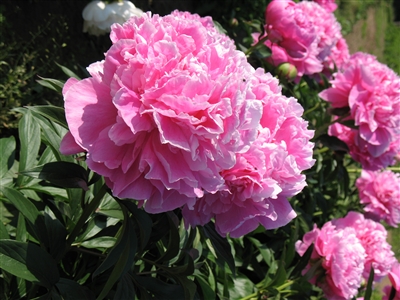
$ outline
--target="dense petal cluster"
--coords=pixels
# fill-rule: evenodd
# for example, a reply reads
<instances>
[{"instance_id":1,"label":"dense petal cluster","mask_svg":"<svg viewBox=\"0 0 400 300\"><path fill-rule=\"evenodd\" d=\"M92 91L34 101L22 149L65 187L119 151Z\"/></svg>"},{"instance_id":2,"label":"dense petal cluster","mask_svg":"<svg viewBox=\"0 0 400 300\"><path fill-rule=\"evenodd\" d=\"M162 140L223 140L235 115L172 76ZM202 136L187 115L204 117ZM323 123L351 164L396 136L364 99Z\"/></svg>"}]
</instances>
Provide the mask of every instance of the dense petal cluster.
<instances>
[{"instance_id":1,"label":"dense petal cluster","mask_svg":"<svg viewBox=\"0 0 400 300\"><path fill-rule=\"evenodd\" d=\"M290 0L274 0L268 5L265 15L265 29L268 39L264 42L272 51L272 55L266 60L275 66L288 62L296 67L298 72L298 78L304 75L310 75L318 73L322 71L324 67L324 62L330 54L331 49L335 47L341 36L341 27L334 15L315 2L304 1L297 3ZM256 41L261 37L255 33L253 36Z\"/></svg>"},{"instance_id":2,"label":"dense petal cluster","mask_svg":"<svg viewBox=\"0 0 400 300\"><path fill-rule=\"evenodd\" d=\"M301 117L303 109L295 98L288 98L282 95L277 80L270 75L257 71L250 85L249 92L254 93L256 98L263 98L263 114L261 120L261 126L256 140L247 152L237 154L236 163L232 168L221 171L224 181L224 185L218 193L206 195L198 200L194 208L190 209L186 206L183 211L186 222L192 225L203 225L214 217L217 231L222 235L229 233L231 237L241 236L255 229L261 224L268 229L276 228L287 224L295 215L287 199L301 191L305 185L305 176L300 172L313 166L312 152L313 144L309 142L313 135L313 131L307 130L307 123Z\"/></svg>"},{"instance_id":3,"label":"dense petal cluster","mask_svg":"<svg viewBox=\"0 0 400 300\"><path fill-rule=\"evenodd\" d=\"M381 172L375 171L369 171L363 170L360 177L356 180L356 186L359 192L360 202L365 205L364 209L372 218L385 221L388 225L395 227L400 223L400 174L387 170Z\"/></svg>"},{"instance_id":4,"label":"dense petal cluster","mask_svg":"<svg viewBox=\"0 0 400 300\"><path fill-rule=\"evenodd\" d=\"M84 20L83 32L87 32L90 34L98 36L106 33L110 31L112 24L116 23L121 24L128 20L131 16L139 16L144 12L136 7L133 3L129 1L123 1L113 2L109 4L102 1L90 1L85 7L82 13L82 16Z\"/></svg>"},{"instance_id":5,"label":"dense petal cluster","mask_svg":"<svg viewBox=\"0 0 400 300\"><path fill-rule=\"evenodd\" d=\"M70 130L62 141L61 151L67 155L83 151L87 153L87 164L94 171L102 175L116 197L137 199L151 213L162 212L185 206L184 210L194 212L208 198L217 197L220 205L225 205L219 212L240 209L239 201L249 201L251 205L241 219L233 220L234 225L218 229L221 234L237 230L237 236L249 231L249 226L239 230L242 220L257 218L255 211L260 205L262 214L267 210L274 220L278 219L273 228L286 224L295 215L286 198L299 192L305 186L305 178L301 171L312 166L312 131L307 130L307 124L301 117L303 110L294 98L287 98L282 95L277 80L260 69L255 70L248 62L243 52L236 50L233 41L215 29L211 18L176 11L164 17L148 14L132 18L122 25L114 24L110 36L113 44L105 55L105 60L91 65L88 69L91 77L81 80L69 79L63 89L66 115ZM224 194L242 195L226 204L223 199ZM189 224L205 223L191 221L191 214L186 214ZM268 202L265 198L274 199L273 206ZM251 174L247 177L243 174L249 170ZM253 197L258 204L252 206ZM260 152L266 157L257 157ZM214 212L211 217L219 218Z\"/></svg>"},{"instance_id":6,"label":"dense petal cluster","mask_svg":"<svg viewBox=\"0 0 400 300\"><path fill-rule=\"evenodd\" d=\"M327 58L324 62L324 68L323 72L329 79L334 71L335 70L342 70L343 67L347 62L350 58L350 55L348 46L346 40L342 37L337 41L336 45L334 45L330 52L330 53Z\"/></svg>"},{"instance_id":7,"label":"dense petal cluster","mask_svg":"<svg viewBox=\"0 0 400 300\"><path fill-rule=\"evenodd\" d=\"M354 229L357 237L360 241L366 253L366 256L363 274L364 277L367 281L371 270L371 267L374 268L375 280L378 281L387 275L396 261L393 251L391 251L391 246L387 241L387 232L383 225L370 219L366 219L362 213L350 212L343 218L333 220L332 223L338 228L344 229L349 227Z\"/></svg>"},{"instance_id":8,"label":"dense petal cluster","mask_svg":"<svg viewBox=\"0 0 400 300\"><path fill-rule=\"evenodd\" d=\"M366 252L362 245L360 240L357 238L355 229L351 227L347 227L339 229L330 222L326 222L320 230L315 225L313 230L305 234L302 241L296 241L296 250L302 257L311 244L315 245L308 265L303 271L303 275L316 264L322 264L316 270L313 277L309 282L321 288L328 300L342 300L351 299L356 296L361 285L364 266L366 256Z\"/></svg>"},{"instance_id":9,"label":"dense petal cluster","mask_svg":"<svg viewBox=\"0 0 400 300\"><path fill-rule=\"evenodd\" d=\"M353 120L358 129L348 128L340 124L335 124L329 128L329 134L336 136L348 144L352 158L361 163L364 169L373 170L378 170L394 163L394 158L400 151L400 77L385 65L378 62L374 56L363 53L357 53L352 55L350 59L331 81L332 87L320 92L320 98L330 102L334 108L349 108L350 112L349 120Z\"/></svg>"},{"instance_id":10,"label":"dense petal cluster","mask_svg":"<svg viewBox=\"0 0 400 300\"><path fill-rule=\"evenodd\" d=\"M389 280L391 284L392 285L385 286L383 291L384 293L382 300L390 300L388 299L396 300L400 300L400 263L396 262L393 266L391 270L388 275ZM393 297L392 293L394 294L394 298L390 298Z\"/></svg>"}]
</instances>

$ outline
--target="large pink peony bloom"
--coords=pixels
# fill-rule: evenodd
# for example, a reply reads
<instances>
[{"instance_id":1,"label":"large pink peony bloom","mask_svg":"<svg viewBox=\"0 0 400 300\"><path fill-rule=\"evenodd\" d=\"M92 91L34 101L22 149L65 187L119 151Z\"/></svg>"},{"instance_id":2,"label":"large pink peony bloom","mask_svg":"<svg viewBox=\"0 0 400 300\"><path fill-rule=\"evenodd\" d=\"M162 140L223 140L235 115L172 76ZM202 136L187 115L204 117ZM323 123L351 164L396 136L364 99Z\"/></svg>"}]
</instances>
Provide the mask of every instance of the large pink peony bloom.
<instances>
[{"instance_id":1,"label":"large pink peony bloom","mask_svg":"<svg viewBox=\"0 0 400 300\"><path fill-rule=\"evenodd\" d=\"M308 265L303 271L304 275L315 263L321 263L321 267L316 270L313 277L309 282L321 288L328 300L343 300L350 299L357 295L359 287L361 286L363 269L366 255L363 247L357 236L354 228L349 227L338 229L330 222L326 222L320 230L315 225L313 230L305 234L302 241L297 241L295 246L298 253L303 256L310 245L314 243L314 248Z\"/></svg>"},{"instance_id":2,"label":"large pink peony bloom","mask_svg":"<svg viewBox=\"0 0 400 300\"><path fill-rule=\"evenodd\" d=\"M122 25L114 24L110 36L113 44L105 55L105 60L91 65L88 69L92 77L79 81L75 79L68 80L63 90L66 115L70 131L63 140L60 150L65 154L72 154L81 151L87 152L87 165L94 171L102 175L116 197L139 199L148 212L163 212L187 205L192 208L198 196L219 191L225 181L220 171L232 168L236 163L236 154L247 151L257 135L262 109L262 100L259 95L249 90L249 83L253 80L255 71L247 61L243 53L236 50L233 41L218 32L213 26L211 18L201 18L197 15L176 11L164 17L148 13L131 19Z\"/></svg>"},{"instance_id":3,"label":"large pink peony bloom","mask_svg":"<svg viewBox=\"0 0 400 300\"><path fill-rule=\"evenodd\" d=\"M363 170L360 177L356 180L356 186L358 189L361 203L365 205L364 210L378 220L383 220L391 226L396 227L400 222L400 174L387 170L380 172L367 171Z\"/></svg>"},{"instance_id":4,"label":"large pink peony bloom","mask_svg":"<svg viewBox=\"0 0 400 300\"><path fill-rule=\"evenodd\" d=\"M362 214L355 212L349 212L346 217L334 220L332 222L336 227L344 229L349 227L354 229L358 238L365 250L366 256L363 275L366 280L368 280L369 274L372 266L374 268L375 280L378 281L388 274L396 261L390 245L387 241L387 232L383 225L370 219L366 219Z\"/></svg>"},{"instance_id":5,"label":"large pink peony bloom","mask_svg":"<svg viewBox=\"0 0 400 300\"><path fill-rule=\"evenodd\" d=\"M257 70L256 75L251 81L248 92L254 94L256 99L263 99L263 114L258 137L247 152L237 154L236 164L231 168L223 170L221 174L224 180L223 188L217 193L213 194L208 193L198 200L194 208L184 207L183 214L187 223L193 226L198 225L203 225L214 217L216 229L223 237L229 232L231 237L239 237L255 229L261 224L267 229L272 229L285 225L296 216L287 199L301 191L305 185L305 175L300 173L314 164L312 157L313 144L309 142L313 135L313 131L307 130L307 123L301 117L303 109L294 98L288 98L282 95L277 80L270 75Z\"/></svg>"},{"instance_id":6,"label":"large pink peony bloom","mask_svg":"<svg viewBox=\"0 0 400 300\"><path fill-rule=\"evenodd\" d=\"M304 75L311 75L323 71L323 63L330 53L331 49L336 45L338 40L341 38L340 25L336 20L333 14L327 11L315 2L302 2L298 3L288 0L275 0L268 5L265 15L266 22L265 26L266 34L268 38L265 43L272 51L272 55L266 60L275 66L288 62L296 67L298 72L298 78ZM258 33L253 35L256 42L259 37Z\"/></svg>"},{"instance_id":7,"label":"large pink peony bloom","mask_svg":"<svg viewBox=\"0 0 400 300\"><path fill-rule=\"evenodd\" d=\"M332 87L321 92L319 97L330 102L334 108L343 108L347 107L351 110L349 119L353 120L358 129L345 129L341 124L335 124L329 133L336 136L346 142L350 149L350 155L357 161L361 163L364 169L378 170L394 163L394 158L400 151L400 77L386 66L378 62L374 56L363 53L356 53L351 56L349 62L343 66L343 72L338 72L331 82Z\"/></svg>"},{"instance_id":8,"label":"large pink peony bloom","mask_svg":"<svg viewBox=\"0 0 400 300\"><path fill-rule=\"evenodd\" d=\"M400 300L400 263L396 262L393 266L391 270L388 275L391 285L386 286L384 287L384 291L385 295L383 296L382 300L389 300L392 292L393 293L394 291L394 298L390 299L396 300Z\"/></svg>"}]
</instances>

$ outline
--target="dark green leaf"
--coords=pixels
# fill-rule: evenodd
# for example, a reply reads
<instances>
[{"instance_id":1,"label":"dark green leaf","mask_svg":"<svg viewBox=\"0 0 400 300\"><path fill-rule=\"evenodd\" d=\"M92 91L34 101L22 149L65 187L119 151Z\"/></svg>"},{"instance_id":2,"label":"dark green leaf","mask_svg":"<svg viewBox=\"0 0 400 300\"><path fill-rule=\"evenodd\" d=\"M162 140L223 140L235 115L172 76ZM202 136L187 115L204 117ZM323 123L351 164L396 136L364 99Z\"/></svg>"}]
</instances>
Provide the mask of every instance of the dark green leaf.
<instances>
[{"instance_id":1,"label":"dark green leaf","mask_svg":"<svg viewBox=\"0 0 400 300\"><path fill-rule=\"evenodd\" d=\"M65 111L63 108L51 105L44 105L42 106L28 106L27 108L58 124L67 129L68 129L68 125L65 116Z\"/></svg>"},{"instance_id":2,"label":"dark green leaf","mask_svg":"<svg viewBox=\"0 0 400 300\"><path fill-rule=\"evenodd\" d=\"M84 168L77 164L63 161L57 162L52 162L30 169L19 172L24 175L48 181L56 185L66 188L81 188L85 190L88 190L87 184L88 180L88 176L87 172Z\"/></svg>"},{"instance_id":3,"label":"dark green leaf","mask_svg":"<svg viewBox=\"0 0 400 300\"><path fill-rule=\"evenodd\" d=\"M312 253L314 249L314 244L311 244L308 248L307 250L301 258L296 265L294 271L293 269L292 275L294 278L298 276L300 276L301 273L307 265L308 264L311 257Z\"/></svg>"},{"instance_id":4,"label":"dark green leaf","mask_svg":"<svg viewBox=\"0 0 400 300\"><path fill-rule=\"evenodd\" d=\"M79 80L82 79L72 71L66 67L60 64L56 63L56 65L60 67L61 69L67 76L75 78Z\"/></svg>"},{"instance_id":5,"label":"dark green leaf","mask_svg":"<svg viewBox=\"0 0 400 300\"><path fill-rule=\"evenodd\" d=\"M91 292L76 282L75 281L64 278L60 278L60 279L56 284L57 289L62 297L63 300L89 300L94 299L94 295L91 295ZM118 298L121 299L125 299L123 298ZM134 298L130 298L128 299L132 299ZM124 298L127 299L129 298Z\"/></svg>"},{"instance_id":6,"label":"dark green leaf","mask_svg":"<svg viewBox=\"0 0 400 300\"><path fill-rule=\"evenodd\" d=\"M122 237L120 241L117 246L121 244L121 241L125 241L123 246L122 251L118 257L116 257L117 260L113 269L100 294L97 299L100 300L106 297L109 292L112 288L115 283L132 267L136 253L137 249L137 240L133 225L132 220L125 218L124 221ZM111 255L115 255L117 253L111 253L114 251L111 251L107 258ZM105 260L99 268L103 266L106 261ZM116 260L113 256L112 260ZM95 274L92 275L95 276Z\"/></svg>"},{"instance_id":7,"label":"dark green leaf","mask_svg":"<svg viewBox=\"0 0 400 300\"><path fill-rule=\"evenodd\" d=\"M143 287L154 295L156 299L174 299L178 300L180 299L184 300L189 298L185 298L185 293L183 288L181 285L173 284L169 284L164 282L159 279L147 276L148 277L140 276L134 276L134 280L138 283L137 284Z\"/></svg>"},{"instance_id":8,"label":"dark green leaf","mask_svg":"<svg viewBox=\"0 0 400 300\"><path fill-rule=\"evenodd\" d=\"M336 116L342 116L346 115L350 113L350 107L346 106L347 107L333 108L329 109L328 112L329 113Z\"/></svg>"},{"instance_id":9,"label":"dark green leaf","mask_svg":"<svg viewBox=\"0 0 400 300\"><path fill-rule=\"evenodd\" d=\"M61 94L63 86L64 86L64 82L59 80L48 78L37 76L42 79L38 80L36 80L39 84L43 86L53 90Z\"/></svg>"},{"instance_id":10,"label":"dark green leaf","mask_svg":"<svg viewBox=\"0 0 400 300\"><path fill-rule=\"evenodd\" d=\"M339 151L348 152L349 150L347 144L336 137L334 136L330 136L326 134L322 135L317 139L324 145L334 151Z\"/></svg>"},{"instance_id":11,"label":"dark green leaf","mask_svg":"<svg viewBox=\"0 0 400 300\"><path fill-rule=\"evenodd\" d=\"M1 221L0 219L0 240L4 239L8 239L10 238L8 233L7 229L3 223L2 219Z\"/></svg>"},{"instance_id":12,"label":"dark green leaf","mask_svg":"<svg viewBox=\"0 0 400 300\"><path fill-rule=\"evenodd\" d=\"M366 290L364 296L364 300L370 300L372 295L373 288L374 276L374 268L371 267L371 268L367 284Z\"/></svg>"},{"instance_id":13,"label":"dark green leaf","mask_svg":"<svg viewBox=\"0 0 400 300\"><path fill-rule=\"evenodd\" d=\"M0 268L16 276L32 282L37 283L50 289L59 279L59 275L56 263L51 256L37 245L30 243L21 242L13 240L2 240L0 244Z\"/></svg>"},{"instance_id":14,"label":"dark green leaf","mask_svg":"<svg viewBox=\"0 0 400 300\"><path fill-rule=\"evenodd\" d=\"M45 212L44 216L46 229L46 234L48 238L48 242L46 246L48 247L50 255L56 260L60 259L62 254L63 254L66 247L66 243L67 231L64 225L56 218L52 218L49 214Z\"/></svg>"},{"instance_id":15,"label":"dark green leaf","mask_svg":"<svg viewBox=\"0 0 400 300\"><path fill-rule=\"evenodd\" d=\"M114 296L114 299L135 299L135 288L132 279L128 273L123 276L122 277L117 286L116 292Z\"/></svg>"},{"instance_id":16,"label":"dark green leaf","mask_svg":"<svg viewBox=\"0 0 400 300\"><path fill-rule=\"evenodd\" d=\"M355 124L354 120L346 120L344 121L340 121L339 123L347 127L354 129L358 129L360 127L356 125Z\"/></svg>"},{"instance_id":17,"label":"dark green leaf","mask_svg":"<svg viewBox=\"0 0 400 300\"><path fill-rule=\"evenodd\" d=\"M226 238L221 237L216 231L213 223L211 222L210 222L204 226L203 229L205 234L210 240L216 252L217 256L225 262L226 262L230 269L234 277L236 272L235 268L235 264L233 256L231 252L231 248L229 243Z\"/></svg>"},{"instance_id":18,"label":"dark green leaf","mask_svg":"<svg viewBox=\"0 0 400 300\"><path fill-rule=\"evenodd\" d=\"M169 236L168 245L165 246L166 250L161 256L157 258L156 262L161 262L168 261L178 255L180 248L179 249L180 238L177 226L175 224L170 215L167 213L166 215L168 219L169 227Z\"/></svg>"},{"instance_id":19,"label":"dark green leaf","mask_svg":"<svg viewBox=\"0 0 400 300\"><path fill-rule=\"evenodd\" d=\"M132 218L138 227L140 231L140 239L141 249L144 249L148 242L150 238L152 231L152 225L153 225L152 221L150 217L146 212L141 209L137 208L136 204L132 202L127 200L124 200L120 202L132 213Z\"/></svg>"}]
</instances>

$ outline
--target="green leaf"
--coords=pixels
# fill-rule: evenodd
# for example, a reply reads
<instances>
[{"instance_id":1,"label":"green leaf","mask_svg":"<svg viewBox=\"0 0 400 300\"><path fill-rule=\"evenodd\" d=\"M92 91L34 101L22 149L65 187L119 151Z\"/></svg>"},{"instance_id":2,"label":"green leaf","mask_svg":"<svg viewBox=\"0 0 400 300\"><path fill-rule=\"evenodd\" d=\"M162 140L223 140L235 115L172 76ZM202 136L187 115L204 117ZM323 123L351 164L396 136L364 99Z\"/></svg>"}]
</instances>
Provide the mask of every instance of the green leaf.
<instances>
[{"instance_id":1,"label":"green leaf","mask_svg":"<svg viewBox=\"0 0 400 300\"><path fill-rule=\"evenodd\" d=\"M40 215L40 214L35 205L20 192L14 189L6 187L1 188L0 186L0 188L4 195L17 209L20 212L24 215L24 217L28 220L33 224L37 221Z\"/></svg>"},{"instance_id":2,"label":"green leaf","mask_svg":"<svg viewBox=\"0 0 400 300\"><path fill-rule=\"evenodd\" d=\"M39 84L43 86L53 90L61 94L64 84L64 82L59 80L49 78L45 78L40 76L37 77L41 78L40 80L36 80Z\"/></svg>"},{"instance_id":3,"label":"green leaf","mask_svg":"<svg viewBox=\"0 0 400 300\"><path fill-rule=\"evenodd\" d=\"M68 129L68 125L65 116L65 111L63 108L51 105L43 105L41 106L29 106L27 107L28 109L37 113L50 120L51 121L56 123L67 129Z\"/></svg>"},{"instance_id":4,"label":"green leaf","mask_svg":"<svg viewBox=\"0 0 400 300\"><path fill-rule=\"evenodd\" d=\"M19 172L24 175L48 181L53 184L66 188L81 188L85 190L88 190L87 184L88 180L88 175L86 170L81 166L77 164L63 161L59 161L57 162L51 162L34 168L21 171Z\"/></svg>"},{"instance_id":5,"label":"green leaf","mask_svg":"<svg viewBox=\"0 0 400 300\"><path fill-rule=\"evenodd\" d=\"M7 239L11 238L10 237L7 230L6 226L4 225L2 220L0 218L0 240Z\"/></svg>"},{"instance_id":6,"label":"green leaf","mask_svg":"<svg viewBox=\"0 0 400 300\"><path fill-rule=\"evenodd\" d=\"M40 140L40 129L38 125L35 121L30 111L26 111L25 115L21 119L19 123L19 130L20 148L19 171L34 167L37 163L37 158L41 141ZM17 186L21 186L25 180L22 176L18 176L17 182Z\"/></svg>"},{"instance_id":7,"label":"green leaf","mask_svg":"<svg viewBox=\"0 0 400 300\"><path fill-rule=\"evenodd\" d=\"M264 59L271 56L272 52L272 50L264 44L258 44L253 53L259 58L262 59Z\"/></svg>"},{"instance_id":8,"label":"green leaf","mask_svg":"<svg viewBox=\"0 0 400 300\"><path fill-rule=\"evenodd\" d=\"M150 217L146 212L141 209L137 208L136 204L128 200L122 200L120 203L124 205L132 214L132 218L138 227L140 232L140 241L141 249L143 250L147 244L150 239L150 238L152 231L152 227L153 223Z\"/></svg>"},{"instance_id":9,"label":"green leaf","mask_svg":"<svg viewBox=\"0 0 400 300\"><path fill-rule=\"evenodd\" d=\"M66 67L62 65L61 65L56 62L56 65L60 67L61 69L67 76L75 78L79 80L82 79L72 71Z\"/></svg>"},{"instance_id":10,"label":"green leaf","mask_svg":"<svg viewBox=\"0 0 400 300\"><path fill-rule=\"evenodd\" d=\"M101 237L95 238L85 241L80 244L80 246L87 248L110 248L114 246L117 239L114 237L107 236L103 236Z\"/></svg>"},{"instance_id":11,"label":"green leaf","mask_svg":"<svg viewBox=\"0 0 400 300\"><path fill-rule=\"evenodd\" d=\"M210 240L216 252L217 256L225 262L226 262L230 269L234 277L236 272L235 268L235 264L233 256L231 252L231 248L229 243L226 238L221 237L215 230L214 223L210 222L204 226L203 229L205 234Z\"/></svg>"},{"instance_id":12,"label":"green leaf","mask_svg":"<svg viewBox=\"0 0 400 300\"><path fill-rule=\"evenodd\" d=\"M16 241L14 240L1 240L0 247L0 268L12 274L13 275L49 288L50 288L59 281L59 275L57 266L53 258L45 251L35 244Z\"/></svg>"},{"instance_id":13,"label":"green leaf","mask_svg":"<svg viewBox=\"0 0 400 300\"><path fill-rule=\"evenodd\" d=\"M10 170L14 163L15 155L16 143L15 139L12 135L11 137L5 138L1 138L0 141L0 154L1 152L0 161L0 178L4 178L9 169Z\"/></svg>"}]
</instances>

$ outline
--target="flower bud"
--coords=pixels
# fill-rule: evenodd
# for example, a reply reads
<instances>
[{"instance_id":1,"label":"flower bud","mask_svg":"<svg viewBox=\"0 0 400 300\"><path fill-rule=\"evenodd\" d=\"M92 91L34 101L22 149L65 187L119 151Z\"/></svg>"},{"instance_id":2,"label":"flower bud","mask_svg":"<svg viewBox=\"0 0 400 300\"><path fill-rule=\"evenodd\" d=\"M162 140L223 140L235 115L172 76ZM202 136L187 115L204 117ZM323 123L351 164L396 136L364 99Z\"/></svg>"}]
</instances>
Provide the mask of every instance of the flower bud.
<instances>
[{"instance_id":1,"label":"flower bud","mask_svg":"<svg viewBox=\"0 0 400 300\"><path fill-rule=\"evenodd\" d=\"M276 68L276 72L279 78L285 78L289 80L292 80L296 78L297 76L297 70L295 66L290 64L291 63L282 63Z\"/></svg>"}]
</instances>

